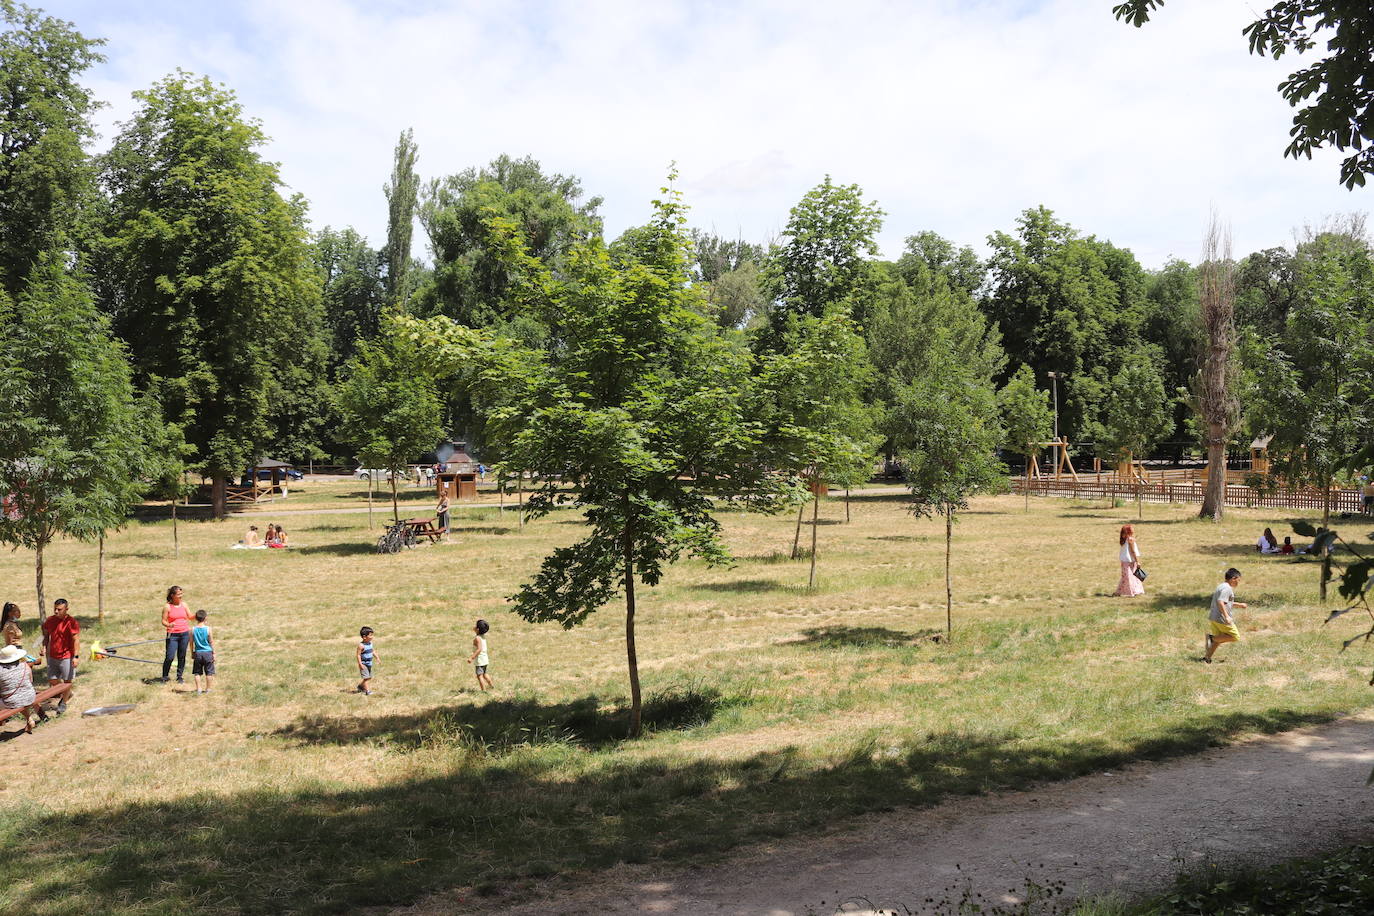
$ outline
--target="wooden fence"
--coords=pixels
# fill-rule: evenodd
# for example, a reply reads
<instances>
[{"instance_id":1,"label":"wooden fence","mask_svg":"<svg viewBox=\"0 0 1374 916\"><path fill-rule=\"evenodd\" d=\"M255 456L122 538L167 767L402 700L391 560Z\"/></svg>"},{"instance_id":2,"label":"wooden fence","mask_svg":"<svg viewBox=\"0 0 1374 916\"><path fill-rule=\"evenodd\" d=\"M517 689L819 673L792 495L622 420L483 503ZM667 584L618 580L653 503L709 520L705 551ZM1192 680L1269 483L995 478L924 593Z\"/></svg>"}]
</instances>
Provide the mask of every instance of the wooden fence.
<instances>
[{"instance_id":1,"label":"wooden fence","mask_svg":"<svg viewBox=\"0 0 1374 916\"><path fill-rule=\"evenodd\" d=\"M1138 497L1148 503L1202 503L1204 488L1201 482L1181 483L1153 483L1135 485L1104 480L1099 483L1088 475L1080 475L1079 483L1068 477L1031 479L1016 477L1011 479L1013 493L1022 494L1029 485L1030 495L1080 499L1119 499L1133 502ZM1321 509L1323 505L1323 490L1312 488L1294 489L1263 493L1245 485L1228 484L1226 488L1226 505L1250 508ZM1362 495L1359 490L1337 489L1331 491L1331 513L1362 511Z\"/></svg>"}]
</instances>

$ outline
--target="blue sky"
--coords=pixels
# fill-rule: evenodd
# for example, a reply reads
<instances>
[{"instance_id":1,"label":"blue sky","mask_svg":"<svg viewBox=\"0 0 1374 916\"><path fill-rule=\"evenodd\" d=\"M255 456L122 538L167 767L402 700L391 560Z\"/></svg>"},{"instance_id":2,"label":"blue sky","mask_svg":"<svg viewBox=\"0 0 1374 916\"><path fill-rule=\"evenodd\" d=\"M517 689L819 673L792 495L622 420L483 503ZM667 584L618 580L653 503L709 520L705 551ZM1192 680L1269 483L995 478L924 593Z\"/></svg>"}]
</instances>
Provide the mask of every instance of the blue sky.
<instances>
[{"instance_id":1,"label":"blue sky","mask_svg":"<svg viewBox=\"0 0 1374 916\"><path fill-rule=\"evenodd\" d=\"M839 182L858 182L888 213L881 240L885 256L897 256L905 236L926 228L980 249L990 231L1012 231L1018 212L1043 203L1080 229L1133 249L1148 267L1175 256L1195 261L1210 208L1232 223L1237 253L1291 242L1294 228L1336 212L1369 209L1369 191L1346 192L1336 181L1337 155L1299 162L1281 158L1292 114L1274 87L1297 63L1250 57L1240 32L1254 6L1244 0L1170 4L1143 30L1113 21L1110 0L835 2L767 0L724 2L573 0L516 3L371 0L232 0L220 3L116 0L37 0L37 4L109 42L91 85L109 105L100 118L105 142L132 109L130 94L179 67L209 76L237 91L247 112L262 120L286 181L310 200L314 225L353 225L378 244L385 232L384 183L398 132L413 126L425 177L451 173L504 153L535 155L549 170L578 175L589 193L602 196L609 235L642 220L671 162L677 161L695 224L761 241L778 234L792 205L828 172Z\"/></svg>"}]
</instances>

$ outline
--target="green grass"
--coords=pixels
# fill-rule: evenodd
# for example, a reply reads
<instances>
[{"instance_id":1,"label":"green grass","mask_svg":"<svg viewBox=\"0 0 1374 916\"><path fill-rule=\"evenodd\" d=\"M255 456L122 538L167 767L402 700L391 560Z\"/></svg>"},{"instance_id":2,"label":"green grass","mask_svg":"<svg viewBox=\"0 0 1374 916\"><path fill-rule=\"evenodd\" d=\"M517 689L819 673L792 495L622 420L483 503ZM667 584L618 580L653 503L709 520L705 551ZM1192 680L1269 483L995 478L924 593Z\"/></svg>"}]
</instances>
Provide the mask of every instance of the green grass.
<instances>
[{"instance_id":1,"label":"green grass","mask_svg":"<svg viewBox=\"0 0 1374 916\"><path fill-rule=\"evenodd\" d=\"M175 580L219 629L221 682L210 698L139 683L152 667L110 660L85 666L75 706L139 701L136 712L0 744L0 911L154 913L181 911L322 912L405 903L437 888L517 888L552 872L592 874L618 862L712 860L742 843L840 828L853 814L1077 776L1128 762L1196 752L1243 736L1317 722L1370 703L1366 654L1336 652L1341 631L1321 628L1313 563L1253 555L1254 532L1284 519L1240 510L1220 526L1191 520L1191 509L1148 506L1139 534L1150 577L1144 599L1114 600L1116 527L1134 514L1090 505L1003 497L979 502L956 526L955 641L943 642L942 524L910 518L897 494L855 498L852 523L820 527L818 590L806 591L806 563L787 560L794 520L722 515L739 562L730 570L684 562L641 598L639 634L648 737L621 741L626 719L621 610L610 606L573 631L522 623L504 603L547 551L580 533L569 512L520 528L484 509L454 511L457 541L388 557L372 554L365 515L296 515L287 525L298 548L285 553L227 550L245 522L183 524L181 558L171 558L168 522L135 524L110 541L106 623L89 629L108 643L156 635L162 592ZM1241 565L1244 643L1223 648L1226 665L1198 665L1206 595L1227 565ZM50 552L49 595L65 594L89 625L94 573L91 547L61 543ZM488 618L496 695L478 695L465 662L474 618ZM378 628L377 695L350 695L357 626ZM28 594L31 557L0 555L0 581L11 595ZM843 506L827 502L822 521L843 520Z\"/></svg>"}]
</instances>

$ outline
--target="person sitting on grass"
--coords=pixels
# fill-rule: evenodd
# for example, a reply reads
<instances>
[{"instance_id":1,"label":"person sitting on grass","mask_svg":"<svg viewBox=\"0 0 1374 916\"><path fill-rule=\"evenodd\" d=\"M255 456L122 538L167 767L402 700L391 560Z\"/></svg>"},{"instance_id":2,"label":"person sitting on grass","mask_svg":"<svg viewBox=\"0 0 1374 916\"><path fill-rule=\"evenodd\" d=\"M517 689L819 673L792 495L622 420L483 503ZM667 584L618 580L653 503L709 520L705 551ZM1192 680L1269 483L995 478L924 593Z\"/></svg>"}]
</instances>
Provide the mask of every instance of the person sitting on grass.
<instances>
[{"instance_id":1,"label":"person sitting on grass","mask_svg":"<svg viewBox=\"0 0 1374 916\"><path fill-rule=\"evenodd\" d=\"M1235 600L1235 589L1242 575L1236 568L1229 568L1225 573L1225 581L1216 587L1212 595L1209 612L1209 631L1205 639L1205 653L1201 661L1211 665L1216 649L1222 644L1238 641L1240 637L1232 613L1235 608L1247 609L1247 604Z\"/></svg>"},{"instance_id":2,"label":"person sitting on grass","mask_svg":"<svg viewBox=\"0 0 1374 916\"><path fill-rule=\"evenodd\" d=\"M31 668L26 662L26 653L22 646L7 645L0 649L0 709L24 709L25 731L31 734L35 718L46 720L47 716L36 703L37 695L33 685Z\"/></svg>"},{"instance_id":3,"label":"person sitting on grass","mask_svg":"<svg viewBox=\"0 0 1374 916\"><path fill-rule=\"evenodd\" d=\"M1257 541L1256 549L1263 554L1274 554L1279 553L1281 548L1271 528L1265 528L1263 533Z\"/></svg>"},{"instance_id":4,"label":"person sitting on grass","mask_svg":"<svg viewBox=\"0 0 1374 916\"><path fill-rule=\"evenodd\" d=\"M193 677L197 694L209 693L215 673L215 659L211 626L206 624L208 613L202 609L195 612L196 626L192 627Z\"/></svg>"},{"instance_id":5,"label":"person sitting on grass","mask_svg":"<svg viewBox=\"0 0 1374 916\"><path fill-rule=\"evenodd\" d=\"M1292 555L1296 552L1290 536L1286 536L1279 552L1284 555Z\"/></svg>"},{"instance_id":6,"label":"person sitting on grass","mask_svg":"<svg viewBox=\"0 0 1374 916\"><path fill-rule=\"evenodd\" d=\"M360 630L360 642L356 650L356 659L360 675L360 681L355 691L367 695L371 695L370 683L373 676L373 665L377 656L373 645L373 628L364 625Z\"/></svg>"}]
</instances>

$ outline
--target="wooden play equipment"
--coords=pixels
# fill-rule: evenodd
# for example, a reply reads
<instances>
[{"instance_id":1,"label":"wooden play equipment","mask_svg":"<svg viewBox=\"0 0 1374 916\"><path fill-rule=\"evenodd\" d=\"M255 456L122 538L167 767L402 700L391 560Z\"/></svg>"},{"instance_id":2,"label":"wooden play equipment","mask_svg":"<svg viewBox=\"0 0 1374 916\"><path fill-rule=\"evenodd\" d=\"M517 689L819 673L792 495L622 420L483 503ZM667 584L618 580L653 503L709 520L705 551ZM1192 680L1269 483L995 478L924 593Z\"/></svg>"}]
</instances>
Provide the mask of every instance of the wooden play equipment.
<instances>
[{"instance_id":1,"label":"wooden play equipment","mask_svg":"<svg viewBox=\"0 0 1374 916\"><path fill-rule=\"evenodd\" d=\"M1068 451L1069 443L1066 437L1060 437L1049 442L1034 443L1040 447L1050 449L1052 457L1054 479L1059 480L1063 476L1069 476L1076 484L1079 479L1070 459ZM1035 480L1049 475L1042 475L1038 458L1032 458L1027 465L1027 476Z\"/></svg>"}]
</instances>

